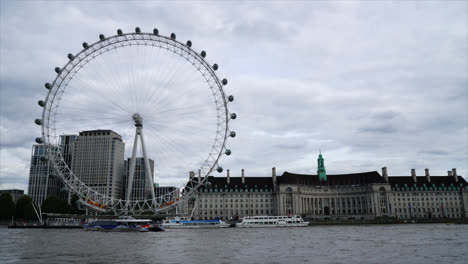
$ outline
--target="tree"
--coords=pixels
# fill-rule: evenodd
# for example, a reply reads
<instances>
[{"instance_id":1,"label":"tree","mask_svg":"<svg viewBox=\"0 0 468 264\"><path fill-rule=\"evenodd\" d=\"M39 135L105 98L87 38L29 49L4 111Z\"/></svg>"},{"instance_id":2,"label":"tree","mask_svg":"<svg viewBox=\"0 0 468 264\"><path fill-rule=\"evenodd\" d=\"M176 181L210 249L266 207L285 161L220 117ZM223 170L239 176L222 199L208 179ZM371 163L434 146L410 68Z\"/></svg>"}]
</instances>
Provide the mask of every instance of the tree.
<instances>
[{"instance_id":1,"label":"tree","mask_svg":"<svg viewBox=\"0 0 468 264\"><path fill-rule=\"evenodd\" d=\"M36 217L32 203L32 200L30 196L24 196L18 200L16 204L16 208L15 217L18 219L26 220L30 220Z\"/></svg>"},{"instance_id":2,"label":"tree","mask_svg":"<svg viewBox=\"0 0 468 264\"><path fill-rule=\"evenodd\" d=\"M47 213L69 213L70 211L70 207L65 199L62 199L55 196L50 196L42 202L42 212Z\"/></svg>"},{"instance_id":3,"label":"tree","mask_svg":"<svg viewBox=\"0 0 468 264\"><path fill-rule=\"evenodd\" d=\"M79 203L79 199L78 195L74 194L71 199L70 204L71 213L75 214L79 214L80 213L80 209L79 209L78 205L80 202Z\"/></svg>"},{"instance_id":4,"label":"tree","mask_svg":"<svg viewBox=\"0 0 468 264\"><path fill-rule=\"evenodd\" d=\"M15 213L15 205L10 193L2 193L0 196L0 219L2 220L6 220L11 218Z\"/></svg>"}]
</instances>

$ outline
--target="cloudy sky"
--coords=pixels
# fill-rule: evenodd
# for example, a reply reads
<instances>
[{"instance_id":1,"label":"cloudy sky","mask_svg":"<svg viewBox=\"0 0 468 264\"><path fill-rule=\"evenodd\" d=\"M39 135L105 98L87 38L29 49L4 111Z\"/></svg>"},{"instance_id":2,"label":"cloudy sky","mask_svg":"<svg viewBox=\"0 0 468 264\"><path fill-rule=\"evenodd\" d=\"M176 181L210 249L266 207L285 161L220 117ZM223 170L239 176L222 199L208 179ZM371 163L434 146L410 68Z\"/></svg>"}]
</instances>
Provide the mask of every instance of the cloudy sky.
<instances>
[{"instance_id":1,"label":"cloudy sky","mask_svg":"<svg viewBox=\"0 0 468 264\"><path fill-rule=\"evenodd\" d=\"M220 76L228 78L227 92L237 97L230 109L240 116L232 125L238 136L228 142L233 155L221 159L222 166L231 170L231 175L238 176L244 167L248 176L268 176L275 165L279 172L316 173L318 152L323 152L327 173L348 173L378 170L386 165L391 176L409 175L412 167L421 175L427 167L433 175L446 175L448 170L455 168L466 178L468 174L468 55L467 1L388 1L242 2L181 1L174 3L151 1L102 1L0 1L0 188L27 189L31 150L34 138L40 135L40 128L32 121L42 113L36 102L47 94L42 84L52 81L55 76L53 69L66 63L66 53L79 53L82 41L95 42L100 34L113 35L118 27L127 32L138 26L145 32L157 27L164 36L174 32L180 40L193 40L195 50L207 50L209 62L220 64Z\"/></svg>"}]
</instances>

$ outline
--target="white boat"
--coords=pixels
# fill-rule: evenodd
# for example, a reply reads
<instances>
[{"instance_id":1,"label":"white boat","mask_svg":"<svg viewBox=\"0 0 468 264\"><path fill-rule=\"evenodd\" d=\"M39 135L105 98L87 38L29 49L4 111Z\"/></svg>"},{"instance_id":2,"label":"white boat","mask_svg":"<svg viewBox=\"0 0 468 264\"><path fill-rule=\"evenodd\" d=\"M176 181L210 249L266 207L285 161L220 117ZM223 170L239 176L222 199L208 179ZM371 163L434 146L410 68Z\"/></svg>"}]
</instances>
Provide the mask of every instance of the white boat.
<instances>
[{"instance_id":1,"label":"white boat","mask_svg":"<svg viewBox=\"0 0 468 264\"><path fill-rule=\"evenodd\" d=\"M223 228L228 227L231 225L221 220L191 220L186 218L176 217L174 218L169 218L163 221L161 225L163 228L168 229L177 229L198 228Z\"/></svg>"},{"instance_id":2,"label":"white boat","mask_svg":"<svg viewBox=\"0 0 468 264\"><path fill-rule=\"evenodd\" d=\"M236 227L303 227L308 226L309 222L305 222L300 216L294 215L292 216L254 216L244 217L240 223L236 223Z\"/></svg>"},{"instance_id":3,"label":"white boat","mask_svg":"<svg viewBox=\"0 0 468 264\"><path fill-rule=\"evenodd\" d=\"M83 228L88 231L118 231L122 232L133 231L147 232L150 226L151 219L135 219L131 217L119 217L118 219L100 220L90 222L83 225Z\"/></svg>"}]
</instances>

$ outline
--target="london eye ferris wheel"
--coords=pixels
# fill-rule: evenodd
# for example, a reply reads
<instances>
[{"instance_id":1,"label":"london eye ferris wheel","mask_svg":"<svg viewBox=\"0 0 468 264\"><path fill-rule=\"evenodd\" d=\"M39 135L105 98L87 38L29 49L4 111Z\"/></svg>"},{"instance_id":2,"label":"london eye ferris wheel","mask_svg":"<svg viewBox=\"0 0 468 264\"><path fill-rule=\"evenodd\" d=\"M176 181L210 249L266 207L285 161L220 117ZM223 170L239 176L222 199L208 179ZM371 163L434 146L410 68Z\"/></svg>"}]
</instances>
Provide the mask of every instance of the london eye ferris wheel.
<instances>
[{"instance_id":1,"label":"london eye ferris wheel","mask_svg":"<svg viewBox=\"0 0 468 264\"><path fill-rule=\"evenodd\" d=\"M52 83L46 83L47 97L37 103L43 108L41 118L34 120L42 128L42 137L36 138L36 142L46 145L47 153L41 160L50 162L55 172L80 199L87 206L103 212L126 213L156 212L166 210L191 196L198 187L207 183L208 177L213 171L223 172L219 163L221 156L232 154L226 145L228 137L235 137L236 133L230 129L229 122L238 116L228 110L228 106L235 98L225 93L226 80L217 77L218 64L208 64L205 51L198 52L193 49L191 41L179 42L173 32L169 37L161 35L157 29L150 33L144 33L137 27L134 32L126 33L119 29L116 36L106 37L102 33L94 44L82 43L83 49L76 54L68 54L68 62L61 68L55 67L57 75ZM127 191L122 198L114 197L101 193L87 185L66 161L60 147L60 136L95 129L108 129L120 134L125 144L125 156L129 158L129 167ZM151 197L139 200L130 198L139 147L144 160L146 180L151 186ZM152 185L155 177L161 184L178 183L180 187L172 192L183 190L181 195L169 192L156 198ZM197 171L200 177L186 177L188 171ZM149 159L154 159L154 176L150 170Z\"/></svg>"}]
</instances>

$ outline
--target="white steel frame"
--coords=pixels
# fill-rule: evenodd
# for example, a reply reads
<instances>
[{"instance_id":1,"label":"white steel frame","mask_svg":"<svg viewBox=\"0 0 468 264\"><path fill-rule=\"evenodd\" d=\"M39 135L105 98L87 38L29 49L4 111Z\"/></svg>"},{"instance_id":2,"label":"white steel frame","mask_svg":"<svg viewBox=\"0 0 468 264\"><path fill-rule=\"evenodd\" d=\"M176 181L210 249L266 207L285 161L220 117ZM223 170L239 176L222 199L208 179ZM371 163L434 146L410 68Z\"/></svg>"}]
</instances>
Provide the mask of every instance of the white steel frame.
<instances>
[{"instance_id":1,"label":"white steel frame","mask_svg":"<svg viewBox=\"0 0 468 264\"><path fill-rule=\"evenodd\" d=\"M228 106L228 99L223 89L223 84L215 73L216 68L211 67L204 58L206 56L196 52L189 46L180 42L174 38L151 33L143 33L136 32L115 35L98 41L90 45L74 56L69 54L69 62L59 71L50 88L46 98L41 120L42 139L47 148L47 156L58 175L68 186L75 193L79 196L84 204L95 210L103 212L112 212L117 214L126 213L138 214L147 211L157 212L166 210L178 204L191 196L198 187L206 183L209 175L218 164L219 159L226 149L226 140L230 132L228 124L231 118ZM152 199L142 200L130 200L127 192L127 200L110 198L98 192L87 186L74 174L65 162L61 154L52 154L59 145L57 131L55 126L60 100L68 84L79 71L95 58L109 51L134 45L147 46L163 49L178 55L183 58L195 68L202 75L211 91L216 105L217 115L217 127L216 136L210 152L199 169L203 177L192 177L182 188L181 196L173 201L173 193L168 193L161 197L154 198L154 190L152 185ZM136 147L137 138L140 134L143 150L145 153L142 130L137 127L135 137L134 152ZM144 153L147 175L152 178L147 158ZM132 156L132 163L135 157L135 151ZM133 179L133 172L129 175Z\"/></svg>"}]
</instances>

